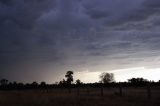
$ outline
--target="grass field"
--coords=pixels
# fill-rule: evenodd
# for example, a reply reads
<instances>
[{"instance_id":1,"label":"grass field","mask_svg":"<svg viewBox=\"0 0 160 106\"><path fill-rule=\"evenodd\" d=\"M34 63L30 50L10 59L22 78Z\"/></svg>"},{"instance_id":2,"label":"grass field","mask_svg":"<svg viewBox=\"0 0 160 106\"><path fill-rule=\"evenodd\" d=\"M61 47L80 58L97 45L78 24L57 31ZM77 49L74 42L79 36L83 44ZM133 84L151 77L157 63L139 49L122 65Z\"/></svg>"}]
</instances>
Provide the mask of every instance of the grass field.
<instances>
[{"instance_id":1,"label":"grass field","mask_svg":"<svg viewBox=\"0 0 160 106\"><path fill-rule=\"evenodd\" d=\"M147 90L144 88L123 88L123 95L122 97L117 95L115 92L118 92L118 88L105 88L104 90L104 94L105 95L101 96L101 92L100 88L93 88L85 89L87 88L82 88L80 89L79 90L79 96L77 90L78 89L72 89L72 92L70 93L69 94L68 89L57 89L49 90L48 92L44 91L37 90L17 91L0 91L0 106L160 106L160 90L157 88L152 88L151 93L152 91L152 94L151 99L148 99L147 94Z\"/></svg>"}]
</instances>

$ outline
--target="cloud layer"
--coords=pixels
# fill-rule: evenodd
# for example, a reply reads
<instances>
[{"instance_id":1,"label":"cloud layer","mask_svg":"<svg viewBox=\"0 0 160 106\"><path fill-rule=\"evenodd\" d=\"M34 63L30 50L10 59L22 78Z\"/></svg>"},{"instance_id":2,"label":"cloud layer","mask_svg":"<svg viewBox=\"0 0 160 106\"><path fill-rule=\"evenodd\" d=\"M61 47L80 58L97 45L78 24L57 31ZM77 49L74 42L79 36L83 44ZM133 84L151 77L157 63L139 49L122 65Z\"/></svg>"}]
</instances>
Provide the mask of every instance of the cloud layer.
<instances>
[{"instance_id":1,"label":"cloud layer","mask_svg":"<svg viewBox=\"0 0 160 106\"><path fill-rule=\"evenodd\" d=\"M87 70L94 71L103 71L122 68L135 67L157 67L160 61L159 60L160 43L159 42L160 38L159 34L160 4L158 0L150 1L152 0L135 0L133 1L127 0L66 0L17 0L0 0L0 68L1 72L0 77L7 77L13 80L54 80L61 74L68 70L83 71Z\"/></svg>"}]
</instances>

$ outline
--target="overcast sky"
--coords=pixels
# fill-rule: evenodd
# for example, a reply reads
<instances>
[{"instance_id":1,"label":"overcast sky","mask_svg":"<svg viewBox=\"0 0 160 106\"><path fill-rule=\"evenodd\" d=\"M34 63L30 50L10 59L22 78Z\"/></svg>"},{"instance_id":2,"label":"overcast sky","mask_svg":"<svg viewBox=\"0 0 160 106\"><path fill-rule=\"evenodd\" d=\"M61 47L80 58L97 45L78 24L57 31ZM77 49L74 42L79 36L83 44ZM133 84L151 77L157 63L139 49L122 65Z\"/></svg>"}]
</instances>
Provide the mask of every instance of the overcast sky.
<instances>
[{"instance_id":1,"label":"overcast sky","mask_svg":"<svg viewBox=\"0 0 160 106\"><path fill-rule=\"evenodd\" d=\"M160 0L0 0L0 78L6 78L13 81L14 80L27 82L34 81L40 81L53 82L57 81L63 77L67 70L72 70L75 72L101 72L106 71L111 72L114 70L139 67L152 68L160 68L160 4Z\"/></svg>"}]
</instances>

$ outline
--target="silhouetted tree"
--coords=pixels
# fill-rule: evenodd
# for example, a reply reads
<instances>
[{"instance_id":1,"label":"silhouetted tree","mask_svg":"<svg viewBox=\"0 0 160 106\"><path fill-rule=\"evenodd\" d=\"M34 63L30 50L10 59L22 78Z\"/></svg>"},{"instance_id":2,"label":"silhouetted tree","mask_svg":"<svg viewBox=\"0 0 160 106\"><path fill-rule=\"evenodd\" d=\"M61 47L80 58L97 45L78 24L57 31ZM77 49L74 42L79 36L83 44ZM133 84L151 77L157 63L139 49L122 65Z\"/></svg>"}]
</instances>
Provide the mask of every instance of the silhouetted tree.
<instances>
[{"instance_id":1,"label":"silhouetted tree","mask_svg":"<svg viewBox=\"0 0 160 106\"><path fill-rule=\"evenodd\" d=\"M78 85L82 84L82 83L78 78L76 81L77 86Z\"/></svg>"},{"instance_id":2,"label":"silhouetted tree","mask_svg":"<svg viewBox=\"0 0 160 106\"><path fill-rule=\"evenodd\" d=\"M109 73L103 72L102 74L101 72L100 78L102 83L109 83L114 82L114 74L113 73Z\"/></svg>"},{"instance_id":3,"label":"silhouetted tree","mask_svg":"<svg viewBox=\"0 0 160 106\"><path fill-rule=\"evenodd\" d=\"M33 83L32 81L31 87L33 88L37 88L38 86L38 84L35 80Z\"/></svg>"},{"instance_id":4,"label":"silhouetted tree","mask_svg":"<svg viewBox=\"0 0 160 106\"><path fill-rule=\"evenodd\" d=\"M66 85L66 82L63 78L63 80L59 82L59 85Z\"/></svg>"},{"instance_id":5,"label":"silhouetted tree","mask_svg":"<svg viewBox=\"0 0 160 106\"><path fill-rule=\"evenodd\" d=\"M17 85L17 89L23 89L24 88L24 84L22 83L18 83Z\"/></svg>"},{"instance_id":6,"label":"silhouetted tree","mask_svg":"<svg viewBox=\"0 0 160 106\"><path fill-rule=\"evenodd\" d=\"M141 78L130 78L132 79L128 79L128 82L132 84L133 85L138 86L142 85L140 86L147 84L149 81L147 79Z\"/></svg>"},{"instance_id":7,"label":"silhouetted tree","mask_svg":"<svg viewBox=\"0 0 160 106\"><path fill-rule=\"evenodd\" d=\"M42 81L40 84L40 86L45 87L46 86L46 82Z\"/></svg>"},{"instance_id":8,"label":"silhouetted tree","mask_svg":"<svg viewBox=\"0 0 160 106\"><path fill-rule=\"evenodd\" d=\"M145 83L149 81L143 78L132 78L127 80L129 81L127 82L134 83Z\"/></svg>"},{"instance_id":9,"label":"silhouetted tree","mask_svg":"<svg viewBox=\"0 0 160 106\"><path fill-rule=\"evenodd\" d=\"M6 79L1 79L0 82L1 85L7 85L8 84L8 80Z\"/></svg>"},{"instance_id":10,"label":"silhouetted tree","mask_svg":"<svg viewBox=\"0 0 160 106\"><path fill-rule=\"evenodd\" d=\"M73 71L67 71L67 72L65 76L67 80L66 81L67 84L71 84L73 81Z\"/></svg>"}]
</instances>

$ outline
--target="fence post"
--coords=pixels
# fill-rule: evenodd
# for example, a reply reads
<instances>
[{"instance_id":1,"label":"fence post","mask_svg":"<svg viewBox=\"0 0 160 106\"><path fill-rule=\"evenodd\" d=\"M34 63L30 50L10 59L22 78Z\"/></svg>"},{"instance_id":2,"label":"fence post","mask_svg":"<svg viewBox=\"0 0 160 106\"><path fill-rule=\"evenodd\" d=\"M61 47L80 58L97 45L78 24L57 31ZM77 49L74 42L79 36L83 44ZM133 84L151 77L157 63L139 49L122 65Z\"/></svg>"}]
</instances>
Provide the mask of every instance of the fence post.
<instances>
[{"instance_id":1,"label":"fence post","mask_svg":"<svg viewBox=\"0 0 160 106\"><path fill-rule=\"evenodd\" d=\"M90 92L88 86L87 89L87 93L89 96Z\"/></svg>"},{"instance_id":2,"label":"fence post","mask_svg":"<svg viewBox=\"0 0 160 106\"><path fill-rule=\"evenodd\" d=\"M103 96L104 95L103 90L103 86L101 86L101 96Z\"/></svg>"},{"instance_id":3,"label":"fence post","mask_svg":"<svg viewBox=\"0 0 160 106\"><path fill-rule=\"evenodd\" d=\"M77 89L77 96L79 96L79 86Z\"/></svg>"},{"instance_id":4,"label":"fence post","mask_svg":"<svg viewBox=\"0 0 160 106\"><path fill-rule=\"evenodd\" d=\"M103 96L103 83L101 83L101 96Z\"/></svg>"},{"instance_id":5,"label":"fence post","mask_svg":"<svg viewBox=\"0 0 160 106\"><path fill-rule=\"evenodd\" d=\"M119 95L122 96L122 85L120 83L119 88Z\"/></svg>"},{"instance_id":6,"label":"fence post","mask_svg":"<svg viewBox=\"0 0 160 106\"><path fill-rule=\"evenodd\" d=\"M148 99L151 99L151 87L149 83L147 86L147 93Z\"/></svg>"}]
</instances>

